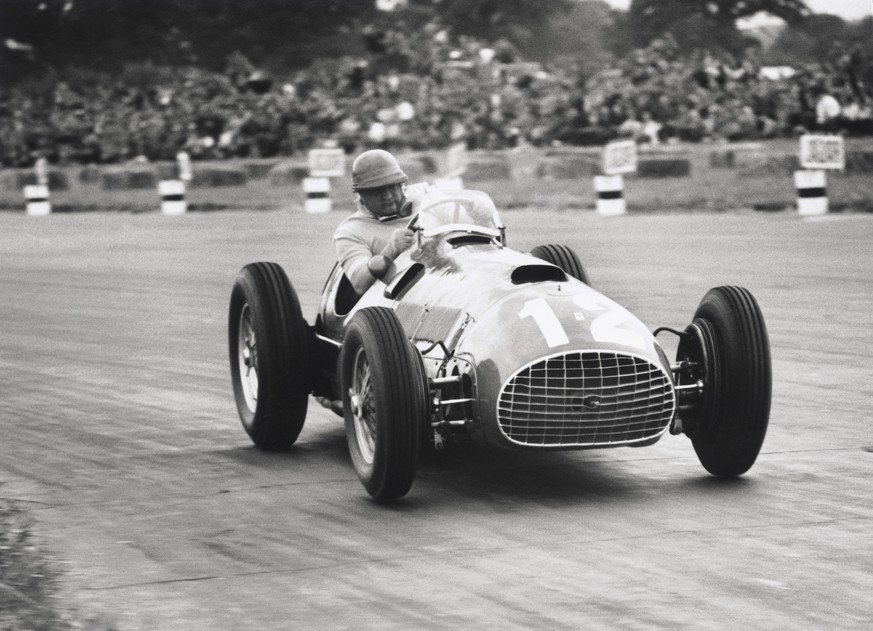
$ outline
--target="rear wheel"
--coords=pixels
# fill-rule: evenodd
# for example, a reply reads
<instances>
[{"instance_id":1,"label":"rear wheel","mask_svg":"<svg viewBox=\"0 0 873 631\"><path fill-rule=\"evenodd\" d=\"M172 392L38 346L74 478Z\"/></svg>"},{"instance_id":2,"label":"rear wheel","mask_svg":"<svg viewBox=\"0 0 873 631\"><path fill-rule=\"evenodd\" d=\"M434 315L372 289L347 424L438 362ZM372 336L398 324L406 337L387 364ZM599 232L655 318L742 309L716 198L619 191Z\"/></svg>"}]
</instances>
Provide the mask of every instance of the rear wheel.
<instances>
[{"instance_id":1,"label":"rear wheel","mask_svg":"<svg viewBox=\"0 0 873 631\"><path fill-rule=\"evenodd\" d=\"M303 318L297 296L282 268L277 264L260 262L246 265L238 275L231 294L228 323L230 366L237 409L245 430L257 446L266 449L287 449L295 442L304 424L308 403L311 330Z\"/></svg>"},{"instance_id":2,"label":"rear wheel","mask_svg":"<svg viewBox=\"0 0 873 631\"><path fill-rule=\"evenodd\" d=\"M572 249L563 245L552 244L534 247L529 253L535 257L553 264L560 268L566 273L572 277L585 283L589 284L588 278L580 259Z\"/></svg>"},{"instance_id":3,"label":"rear wheel","mask_svg":"<svg viewBox=\"0 0 873 631\"><path fill-rule=\"evenodd\" d=\"M702 394L682 411L683 427L691 439L701 464L712 474L720 476L735 476L743 474L754 464L763 443L769 422L772 376L769 340L764 320L757 302L749 290L739 287L717 287L710 290L703 298L690 325L686 328L677 352L677 360L690 366L685 378L703 381Z\"/></svg>"},{"instance_id":4,"label":"rear wheel","mask_svg":"<svg viewBox=\"0 0 873 631\"><path fill-rule=\"evenodd\" d=\"M393 311L387 307L365 308L355 314L347 327L342 350L341 361L344 412L347 440L352 461L359 478L369 494L376 499L389 500L404 496L409 490L416 475L421 447L422 431L428 420L428 390L422 364Z\"/></svg>"}]
</instances>

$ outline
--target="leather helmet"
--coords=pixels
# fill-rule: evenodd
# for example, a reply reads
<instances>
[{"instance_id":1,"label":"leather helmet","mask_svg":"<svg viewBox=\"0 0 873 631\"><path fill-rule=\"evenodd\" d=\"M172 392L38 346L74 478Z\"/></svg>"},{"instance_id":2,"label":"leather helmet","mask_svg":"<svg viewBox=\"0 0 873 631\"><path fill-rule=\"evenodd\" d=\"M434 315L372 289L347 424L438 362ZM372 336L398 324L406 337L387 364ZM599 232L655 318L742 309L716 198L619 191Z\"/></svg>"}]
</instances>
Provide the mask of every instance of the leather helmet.
<instances>
[{"instance_id":1,"label":"leather helmet","mask_svg":"<svg viewBox=\"0 0 873 631\"><path fill-rule=\"evenodd\" d=\"M377 149L365 151L354 160L352 167L352 188L355 192L368 189L378 188L394 184L402 184L408 180L406 173L401 169L395 157L387 151Z\"/></svg>"}]
</instances>

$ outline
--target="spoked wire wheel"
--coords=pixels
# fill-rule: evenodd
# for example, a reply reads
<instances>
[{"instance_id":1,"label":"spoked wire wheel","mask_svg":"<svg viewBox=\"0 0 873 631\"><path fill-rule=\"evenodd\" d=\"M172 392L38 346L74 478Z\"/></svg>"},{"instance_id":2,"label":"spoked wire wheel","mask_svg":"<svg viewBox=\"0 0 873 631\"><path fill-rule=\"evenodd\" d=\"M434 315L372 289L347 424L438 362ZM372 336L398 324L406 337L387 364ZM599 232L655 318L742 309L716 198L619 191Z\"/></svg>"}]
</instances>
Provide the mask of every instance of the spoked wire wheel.
<instances>
[{"instance_id":1,"label":"spoked wire wheel","mask_svg":"<svg viewBox=\"0 0 873 631\"><path fill-rule=\"evenodd\" d=\"M376 499L389 500L404 496L409 490L416 476L421 446L422 433L429 425L429 395L426 378L418 352L410 343L394 311L384 307L364 308L356 313L347 326L340 359L346 432L350 455L355 470L368 493Z\"/></svg>"},{"instance_id":2,"label":"spoked wire wheel","mask_svg":"<svg viewBox=\"0 0 873 631\"><path fill-rule=\"evenodd\" d=\"M304 424L311 387L310 364L312 331L303 318L296 294L282 268L275 263L260 262L246 265L237 276L231 295L228 320L228 337L231 373L237 409L244 428L254 443L263 449L286 449L295 442Z\"/></svg>"},{"instance_id":3,"label":"spoked wire wheel","mask_svg":"<svg viewBox=\"0 0 873 631\"><path fill-rule=\"evenodd\" d=\"M244 402L249 411L254 414L257 408L258 378L258 353L256 337L252 321L251 309L246 302L241 311L239 321L238 346L238 368L240 376L240 384Z\"/></svg>"},{"instance_id":4,"label":"spoked wire wheel","mask_svg":"<svg viewBox=\"0 0 873 631\"><path fill-rule=\"evenodd\" d=\"M372 389L372 376L370 364L362 347L357 350L353 361L352 380L349 390L350 407L354 426L354 434L362 460L369 465L373 464L375 456L376 442L376 416L377 412Z\"/></svg>"}]
</instances>

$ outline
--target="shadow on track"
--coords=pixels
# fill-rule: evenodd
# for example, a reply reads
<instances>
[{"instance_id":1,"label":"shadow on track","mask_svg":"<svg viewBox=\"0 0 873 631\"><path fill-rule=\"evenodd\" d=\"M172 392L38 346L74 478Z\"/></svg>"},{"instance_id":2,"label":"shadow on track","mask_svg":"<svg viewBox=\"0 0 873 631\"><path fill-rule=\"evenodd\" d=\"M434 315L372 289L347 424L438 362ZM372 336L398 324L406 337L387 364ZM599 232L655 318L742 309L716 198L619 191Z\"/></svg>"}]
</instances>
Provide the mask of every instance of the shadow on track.
<instances>
[{"instance_id":1,"label":"shadow on track","mask_svg":"<svg viewBox=\"0 0 873 631\"><path fill-rule=\"evenodd\" d=\"M499 511L501 505L532 504L567 505L633 501L656 494L679 494L747 492L756 482L751 478L722 479L689 468L679 475L668 460L646 458L641 451L639 459L627 456L636 452L627 449L578 451L501 451L467 440L439 452L429 449L423 451L416 480L409 494L400 501L374 504L386 509L400 512L462 503L481 502ZM244 478L253 474L274 476L279 485L290 476L305 471L309 479L327 478L334 479L336 470L347 473L363 501L370 501L365 492L355 481L344 433L340 426L311 433L289 450L276 452L264 451L252 446L242 446L203 453L205 459L230 461Z\"/></svg>"}]
</instances>

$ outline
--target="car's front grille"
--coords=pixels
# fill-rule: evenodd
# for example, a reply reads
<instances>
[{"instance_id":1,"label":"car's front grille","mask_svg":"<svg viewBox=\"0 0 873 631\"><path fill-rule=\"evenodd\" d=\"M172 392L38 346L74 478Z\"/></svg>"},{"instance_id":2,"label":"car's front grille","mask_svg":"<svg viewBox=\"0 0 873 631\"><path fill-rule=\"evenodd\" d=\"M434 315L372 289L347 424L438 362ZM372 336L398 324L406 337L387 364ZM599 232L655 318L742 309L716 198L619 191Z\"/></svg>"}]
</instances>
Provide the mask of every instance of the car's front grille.
<instances>
[{"instance_id":1,"label":"car's front grille","mask_svg":"<svg viewBox=\"0 0 873 631\"><path fill-rule=\"evenodd\" d=\"M674 414L675 398L672 381L662 368L639 356L606 351L567 352L545 358L523 368L507 380L500 392L497 405L498 421L502 431L511 441L528 446L558 447L632 444L656 437L666 429Z\"/></svg>"}]
</instances>

